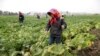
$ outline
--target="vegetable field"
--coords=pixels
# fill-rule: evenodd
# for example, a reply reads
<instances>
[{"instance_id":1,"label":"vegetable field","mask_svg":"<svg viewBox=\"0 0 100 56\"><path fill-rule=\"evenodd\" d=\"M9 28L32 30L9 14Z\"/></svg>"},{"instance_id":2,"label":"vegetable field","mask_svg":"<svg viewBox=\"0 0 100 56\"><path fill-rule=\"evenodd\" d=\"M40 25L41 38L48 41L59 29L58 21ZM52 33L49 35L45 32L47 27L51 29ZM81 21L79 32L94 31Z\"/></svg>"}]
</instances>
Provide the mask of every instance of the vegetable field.
<instances>
[{"instance_id":1,"label":"vegetable field","mask_svg":"<svg viewBox=\"0 0 100 56\"><path fill-rule=\"evenodd\" d=\"M90 47L95 44L95 40L98 39L100 39L100 15L78 15L76 16L65 16L65 20L67 24L67 29L63 30L62 38L62 42L64 43L60 44L56 44L50 45L48 43L49 37L49 33L46 32L45 29L47 22L50 19L48 19L44 17L40 19L38 19L33 16L25 16L25 20L23 24L20 24L18 21L18 16L0 16L0 56L18 56L18 55L16 54L21 53L25 56L24 54L26 54L28 52L30 52L30 56L82 56L80 55L79 54L79 50L81 53L82 49L90 48ZM31 50L24 52L24 50L26 46ZM94 33L93 30L98 30L99 32ZM100 56L100 48L98 52L98 56ZM22 56L20 54L19 56ZM88 56L91 54L87 55Z\"/></svg>"}]
</instances>

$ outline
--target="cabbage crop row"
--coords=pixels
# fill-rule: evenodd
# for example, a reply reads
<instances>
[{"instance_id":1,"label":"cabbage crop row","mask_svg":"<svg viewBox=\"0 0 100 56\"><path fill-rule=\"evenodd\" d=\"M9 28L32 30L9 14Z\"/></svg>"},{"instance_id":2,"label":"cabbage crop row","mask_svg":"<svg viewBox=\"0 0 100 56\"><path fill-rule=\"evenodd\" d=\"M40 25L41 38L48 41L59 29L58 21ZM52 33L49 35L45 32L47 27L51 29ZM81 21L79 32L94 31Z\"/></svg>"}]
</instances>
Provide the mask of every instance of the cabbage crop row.
<instances>
[{"instance_id":1,"label":"cabbage crop row","mask_svg":"<svg viewBox=\"0 0 100 56\"><path fill-rule=\"evenodd\" d=\"M100 16L98 15L91 15L93 16L89 15L91 16L66 16L65 20L67 23L67 29L63 30L62 39L63 44L55 44L55 43L51 45L48 45L49 35L50 34L45 32L45 27L48 20L49 19L44 18L40 19L36 19L36 18L31 16L27 16L26 15L25 20L21 27L20 24L18 21L18 17L16 16L0 16L0 56L16 56L17 53L22 53L23 49L23 47L28 46L30 46L30 51L32 56L74 56L72 55L77 56L77 52L82 49L88 47L89 47L93 44L93 40L97 39L96 38L96 36L92 34L88 33L93 29L100 29Z\"/></svg>"}]
</instances>

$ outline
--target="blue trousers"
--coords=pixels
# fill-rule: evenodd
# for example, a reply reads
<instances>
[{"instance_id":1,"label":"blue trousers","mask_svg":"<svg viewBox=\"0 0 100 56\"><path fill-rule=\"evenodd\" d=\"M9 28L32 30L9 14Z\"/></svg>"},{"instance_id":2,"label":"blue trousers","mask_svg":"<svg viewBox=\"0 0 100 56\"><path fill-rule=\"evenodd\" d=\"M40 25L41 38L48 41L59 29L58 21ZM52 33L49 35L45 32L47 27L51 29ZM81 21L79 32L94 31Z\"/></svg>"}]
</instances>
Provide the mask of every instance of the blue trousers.
<instances>
[{"instance_id":1,"label":"blue trousers","mask_svg":"<svg viewBox=\"0 0 100 56\"><path fill-rule=\"evenodd\" d=\"M50 35L49 43L50 45L54 43L58 44L61 43L61 36Z\"/></svg>"}]
</instances>

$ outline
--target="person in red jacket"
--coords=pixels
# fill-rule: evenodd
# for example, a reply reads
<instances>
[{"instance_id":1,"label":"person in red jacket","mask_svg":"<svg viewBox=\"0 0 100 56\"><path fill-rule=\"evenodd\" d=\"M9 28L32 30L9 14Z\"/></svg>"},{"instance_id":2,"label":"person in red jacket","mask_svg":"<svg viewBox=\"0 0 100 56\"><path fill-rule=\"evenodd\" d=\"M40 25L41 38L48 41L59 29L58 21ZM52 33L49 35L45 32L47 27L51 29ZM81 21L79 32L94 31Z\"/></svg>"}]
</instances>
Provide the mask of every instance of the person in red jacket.
<instances>
[{"instance_id":1,"label":"person in red jacket","mask_svg":"<svg viewBox=\"0 0 100 56\"><path fill-rule=\"evenodd\" d=\"M23 23L24 19L24 17L23 13L19 12L19 22L22 23Z\"/></svg>"},{"instance_id":2,"label":"person in red jacket","mask_svg":"<svg viewBox=\"0 0 100 56\"><path fill-rule=\"evenodd\" d=\"M46 31L49 31L50 29L50 36L49 43L50 45L54 43L55 41L58 45L58 43L61 43L62 30L65 29L66 29L67 25L65 21L63 21L65 20L61 18L60 14L57 9L52 9L46 13L52 18L48 21L46 28Z\"/></svg>"}]
</instances>

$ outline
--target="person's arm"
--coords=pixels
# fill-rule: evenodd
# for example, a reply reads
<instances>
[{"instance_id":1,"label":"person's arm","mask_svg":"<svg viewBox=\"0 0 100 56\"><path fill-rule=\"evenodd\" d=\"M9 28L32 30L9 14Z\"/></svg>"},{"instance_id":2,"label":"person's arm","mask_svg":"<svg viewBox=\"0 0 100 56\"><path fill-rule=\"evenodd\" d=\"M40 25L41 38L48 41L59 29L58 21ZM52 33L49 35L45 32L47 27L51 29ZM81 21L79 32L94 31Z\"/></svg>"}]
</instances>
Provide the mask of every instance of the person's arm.
<instances>
[{"instance_id":1,"label":"person's arm","mask_svg":"<svg viewBox=\"0 0 100 56\"><path fill-rule=\"evenodd\" d=\"M50 22L51 21L49 21L46 26L46 31L49 31L50 27L51 27Z\"/></svg>"},{"instance_id":2,"label":"person's arm","mask_svg":"<svg viewBox=\"0 0 100 56\"><path fill-rule=\"evenodd\" d=\"M65 19L61 19L61 24L63 29L66 29L67 27L67 25L65 21L63 20Z\"/></svg>"}]
</instances>

